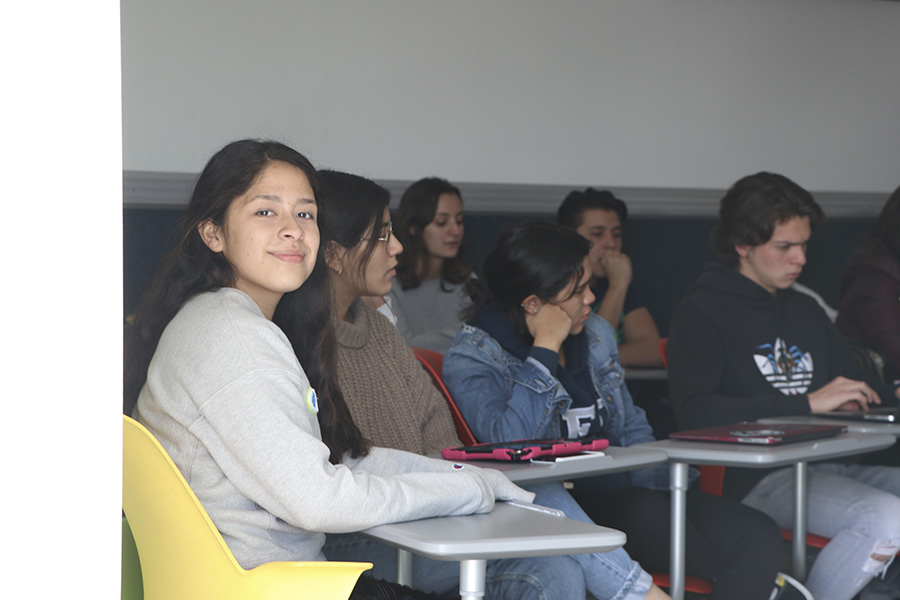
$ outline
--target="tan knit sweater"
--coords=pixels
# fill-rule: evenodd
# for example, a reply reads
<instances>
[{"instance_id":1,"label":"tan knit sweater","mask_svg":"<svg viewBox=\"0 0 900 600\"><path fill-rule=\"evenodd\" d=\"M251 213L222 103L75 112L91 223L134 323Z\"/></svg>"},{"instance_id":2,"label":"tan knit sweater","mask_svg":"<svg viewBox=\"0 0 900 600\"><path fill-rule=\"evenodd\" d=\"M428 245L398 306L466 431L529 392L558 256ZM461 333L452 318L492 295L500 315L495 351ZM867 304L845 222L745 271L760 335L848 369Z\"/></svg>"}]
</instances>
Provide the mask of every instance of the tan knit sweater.
<instances>
[{"instance_id":1,"label":"tan knit sweater","mask_svg":"<svg viewBox=\"0 0 900 600\"><path fill-rule=\"evenodd\" d=\"M349 309L352 324L336 318L332 319L338 343L338 381L352 415L363 434L375 445L403 450L420 454L434 454L444 447L460 445L450 413L445 401L396 329L386 318L358 299Z\"/></svg>"}]
</instances>

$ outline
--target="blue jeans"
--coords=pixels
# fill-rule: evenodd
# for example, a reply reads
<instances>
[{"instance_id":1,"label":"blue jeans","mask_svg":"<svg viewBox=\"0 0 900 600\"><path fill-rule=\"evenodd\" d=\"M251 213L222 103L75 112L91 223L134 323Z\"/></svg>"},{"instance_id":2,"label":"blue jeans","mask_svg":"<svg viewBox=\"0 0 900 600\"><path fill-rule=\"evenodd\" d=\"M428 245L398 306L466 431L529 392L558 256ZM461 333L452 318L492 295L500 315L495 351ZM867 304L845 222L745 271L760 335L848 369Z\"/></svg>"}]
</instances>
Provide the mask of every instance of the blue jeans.
<instances>
[{"instance_id":1,"label":"blue jeans","mask_svg":"<svg viewBox=\"0 0 900 600\"><path fill-rule=\"evenodd\" d=\"M574 555L570 556L582 567L587 588L593 596L599 600L642 600L650 589L653 579L638 563L633 560L622 547L610 552ZM564 511L568 518L589 523L594 523L560 482L549 482L522 487L536 493L534 503Z\"/></svg>"},{"instance_id":2,"label":"blue jeans","mask_svg":"<svg viewBox=\"0 0 900 600\"><path fill-rule=\"evenodd\" d=\"M620 548L606 553L496 560L488 561L486 598L506 600L568 600L584 598L588 589L597 600L642 600L652 584L651 577ZM374 563L373 577L392 581L396 580L396 549L352 534L328 535L323 551L329 560L362 560ZM459 563L439 561L413 556L413 587L424 591L451 592L459 588ZM587 522L592 522L561 484L554 482L526 487L536 493L535 503L563 510L569 518Z\"/></svg>"},{"instance_id":3,"label":"blue jeans","mask_svg":"<svg viewBox=\"0 0 900 600\"><path fill-rule=\"evenodd\" d=\"M505 600L567 600L584 598L586 594L584 578L580 565L566 555L535 558L501 559L488 561L486 575L486 598ZM397 549L387 545L352 534L328 534L323 550L328 560L362 561L373 562L373 570L366 573L376 578L396 582ZM423 591L458 597L460 569L459 563L454 561L437 561L413 554L412 587Z\"/></svg>"},{"instance_id":4,"label":"blue jeans","mask_svg":"<svg viewBox=\"0 0 900 600\"><path fill-rule=\"evenodd\" d=\"M687 575L699 577L713 583L713 591L706 600L761 600L769 597L781 560L784 546L779 528L772 517L734 499L716 496L696 490L687 490L685 533L685 571ZM626 532L628 538L625 550L645 568L653 572L668 573L670 568L671 497L669 493L640 487L633 487L611 493L598 491L597 486L590 485L592 478L576 480L573 494L596 523Z\"/></svg>"},{"instance_id":5,"label":"blue jeans","mask_svg":"<svg viewBox=\"0 0 900 600\"><path fill-rule=\"evenodd\" d=\"M893 467L869 466L835 463L816 463L809 466L808 532L832 539L816 558L805 585L817 600L849 600L875 576L883 573L900 547L900 469ZM782 528L793 528L793 469L787 467L763 478L742 501L772 516ZM892 557L885 560L876 560L873 555Z\"/></svg>"}]
</instances>

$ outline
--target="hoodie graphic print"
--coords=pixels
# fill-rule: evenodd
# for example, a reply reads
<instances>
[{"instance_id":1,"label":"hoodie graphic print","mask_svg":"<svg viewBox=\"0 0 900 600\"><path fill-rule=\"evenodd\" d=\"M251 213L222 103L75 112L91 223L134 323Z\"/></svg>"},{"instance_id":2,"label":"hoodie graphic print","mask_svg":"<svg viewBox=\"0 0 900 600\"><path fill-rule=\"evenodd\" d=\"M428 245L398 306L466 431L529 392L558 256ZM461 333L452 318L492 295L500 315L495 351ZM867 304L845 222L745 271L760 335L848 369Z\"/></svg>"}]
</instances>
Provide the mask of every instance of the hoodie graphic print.
<instances>
[{"instance_id":1,"label":"hoodie graphic print","mask_svg":"<svg viewBox=\"0 0 900 600\"><path fill-rule=\"evenodd\" d=\"M778 416L809 414L808 394L817 390L839 375L856 380L869 379L832 322L812 298L792 289L779 290L773 294L738 272L720 264L709 264L674 313L670 325L667 357L670 394L678 426L683 429L712 426Z\"/></svg>"},{"instance_id":2,"label":"hoodie graphic print","mask_svg":"<svg viewBox=\"0 0 900 600\"><path fill-rule=\"evenodd\" d=\"M788 347L784 340L779 337L773 343L769 343L758 346L753 357L757 367L765 379L777 390L787 396L806 394L813 377L813 358L809 352L804 352L795 345Z\"/></svg>"},{"instance_id":3,"label":"hoodie graphic print","mask_svg":"<svg viewBox=\"0 0 900 600\"><path fill-rule=\"evenodd\" d=\"M773 294L738 272L720 264L709 264L676 310L670 324L667 356L669 390L678 428L689 429L811 413L807 396L840 375L857 380L866 379L866 375L832 322L812 298L793 289L779 290ZM740 499L767 473L767 469L728 468L726 472L724 495Z\"/></svg>"}]
</instances>

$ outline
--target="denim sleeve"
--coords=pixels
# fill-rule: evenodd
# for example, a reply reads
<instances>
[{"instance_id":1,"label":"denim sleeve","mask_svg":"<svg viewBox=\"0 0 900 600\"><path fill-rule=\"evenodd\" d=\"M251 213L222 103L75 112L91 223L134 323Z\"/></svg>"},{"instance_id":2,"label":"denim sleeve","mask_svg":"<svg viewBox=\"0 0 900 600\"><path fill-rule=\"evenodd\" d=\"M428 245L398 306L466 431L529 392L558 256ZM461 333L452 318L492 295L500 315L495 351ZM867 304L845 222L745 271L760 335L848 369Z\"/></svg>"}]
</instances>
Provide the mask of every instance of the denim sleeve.
<instances>
[{"instance_id":1,"label":"denim sleeve","mask_svg":"<svg viewBox=\"0 0 900 600\"><path fill-rule=\"evenodd\" d=\"M622 395L625 412L625 434L622 442L623 446L630 446L636 444L654 441L656 440L651 427L647 418L644 409L635 405L627 388L623 383L622 388Z\"/></svg>"},{"instance_id":2,"label":"denim sleeve","mask_svg":"<svg viewBox=\"0 0 900 600\"><path fill-rule=\"evenodd\" d=\"M593 375L596 388L613 412L610 422L607 427L608 434L624 447L656 440L643 408L635 405L626 384L624 370L620 362L614 333L611 326L604 320L599 318L592 318L587 323L592 342L590 363L596 369Z\"/></svg>"},{"instance_id":3,"label":"denim sleeve","mask_svg":"<svg viewBox=\"0 0 900 600\"><path fill-rule=\"evenodd\" d=\"M486 336L477 338L465 333L457 337L444 359L443 370L444 381L477 439L482 442L494 442L528 438L539 438L559 433L552 428L558 427L557 415L571 405L571 398L562 392L558 382L538 360L531 358L522 363L506 354L493 339Z\"/></svg>"}]
</instances>

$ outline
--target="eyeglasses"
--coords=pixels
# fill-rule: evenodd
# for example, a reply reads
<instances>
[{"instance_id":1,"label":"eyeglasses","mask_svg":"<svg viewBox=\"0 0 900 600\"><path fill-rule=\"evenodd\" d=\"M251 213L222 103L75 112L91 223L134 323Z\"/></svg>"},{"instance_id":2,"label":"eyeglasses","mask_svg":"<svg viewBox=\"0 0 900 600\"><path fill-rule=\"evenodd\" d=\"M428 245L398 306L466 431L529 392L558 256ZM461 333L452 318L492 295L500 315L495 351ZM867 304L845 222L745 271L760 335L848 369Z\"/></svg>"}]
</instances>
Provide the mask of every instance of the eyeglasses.
<instances>
[{"instance_id":1,"label":"eyeglasses","mask_svg":"<svg viewBox=\"0 0 900 600\"><path fill-rule=\"evenodd\" d=\"M388 223L387 228L387 232L380 236L374 239L378 241L385 242L387 248L389 249L390 241L392 234L392 223ZM360 242L361 241L366 241L373 238L361 238Z\"/></svg>"}]
</instances>

